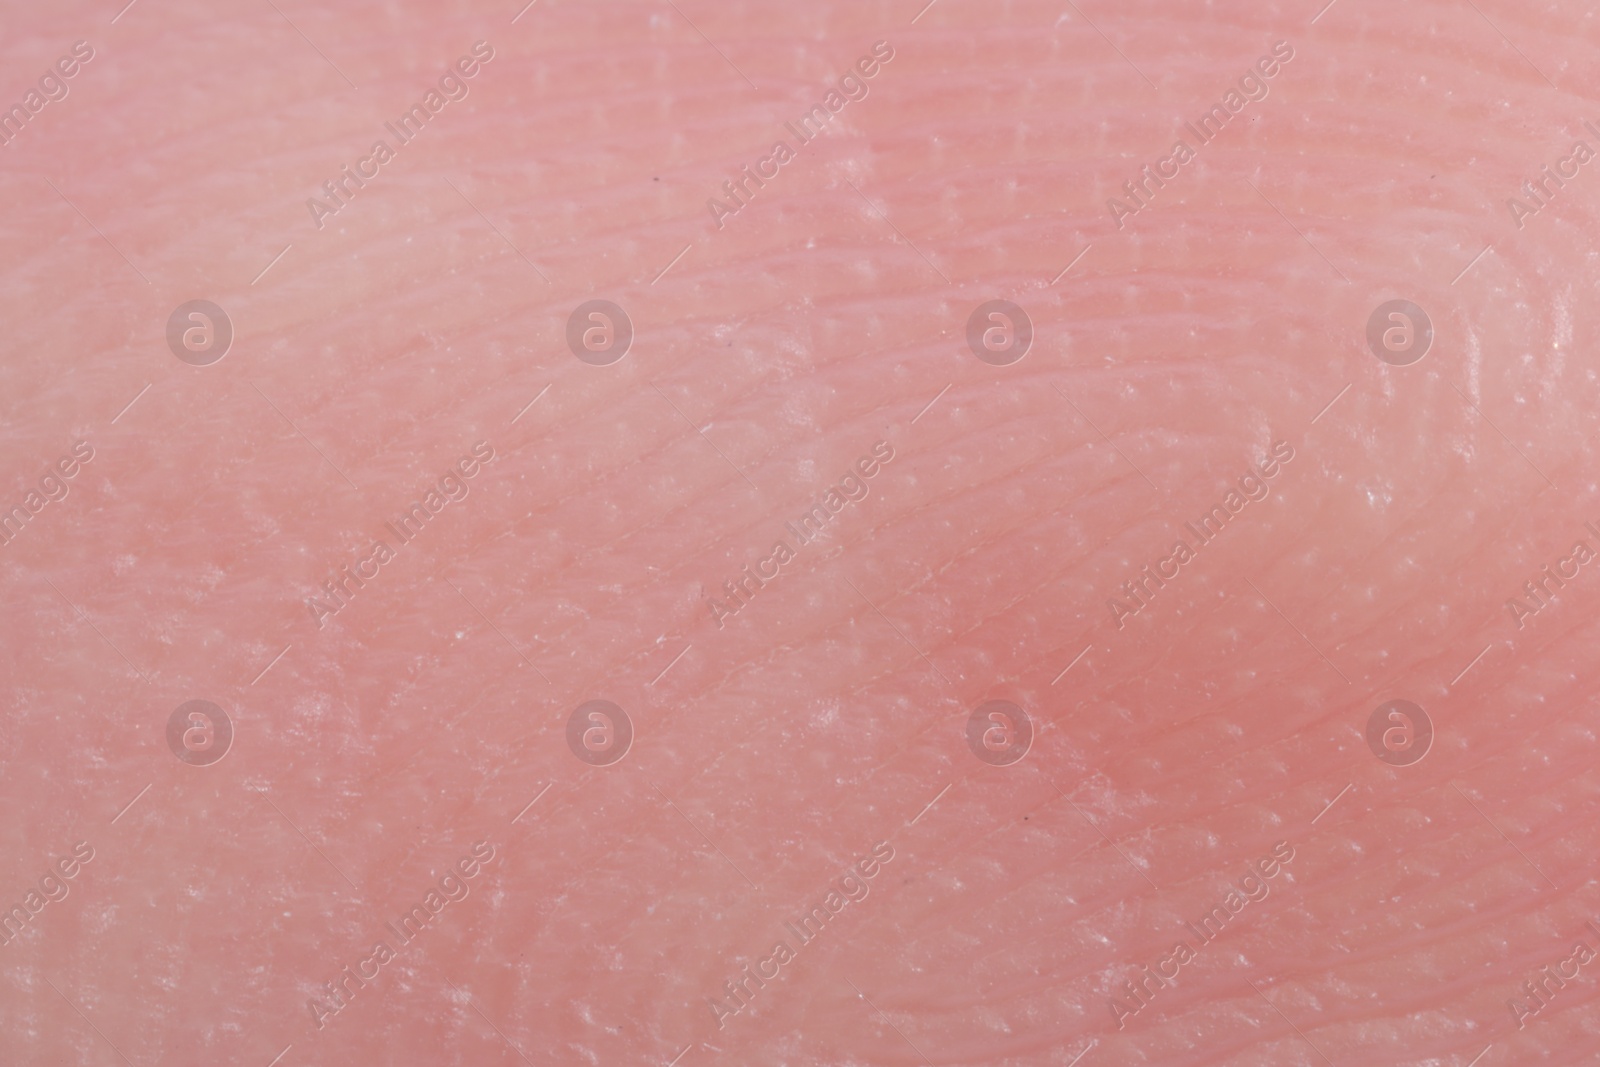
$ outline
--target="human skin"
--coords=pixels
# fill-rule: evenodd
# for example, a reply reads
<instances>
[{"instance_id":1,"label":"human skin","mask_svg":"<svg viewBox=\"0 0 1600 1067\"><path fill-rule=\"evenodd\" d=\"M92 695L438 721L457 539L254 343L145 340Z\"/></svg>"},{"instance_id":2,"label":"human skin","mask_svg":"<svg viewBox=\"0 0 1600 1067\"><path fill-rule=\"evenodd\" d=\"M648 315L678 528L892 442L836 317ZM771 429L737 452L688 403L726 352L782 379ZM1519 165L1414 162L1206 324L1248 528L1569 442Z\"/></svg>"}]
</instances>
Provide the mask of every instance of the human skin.
<instances>
[{"instance_id":1,"label":"human skin","mask_svg":"<svg viewBox=\"0 0 1600 1067\"><path fill-rule=\"evenodd\" d=\"M81 40L94 52L2 146L0 508L29 512L0 550L0 908L25 911L0 950L0 1032L17 1063L503 1063L1128 1065L1538 1064L1593 1056L1596 971L1573 946L1600 947L1594 648L1599 554L1593 245L1600 151L1596 20L1580 3L937 3L393 4L12 3L0 43L0 108L22 102ZM1368 319L1395 299L1425 311L1433 338L1420 360L1374 354ZM591 299L621 306L634 336L614 362L572 349L568 321ZM969 346L969 318L994 299L1025 310L1033 340L1020 360ZM221 359L169 345L169 318L195 299L219 305L234 333ZM1407 700L1432 722L1427 755L1407 764L1406 721L1372 716ZM1249 98L1205 144L1187 130L1233 89ZM384 139L394 153L338 198L325 189ZM444 101L405 144L390 125L433 89ZM1244 501L1206 544L1189 529L1233 490ZM804 143L791 127L834 90L842 103ZM1022 726L1032 744L1009 764L981 742ZM1222 903L1228 920L1209 944L1188 929ZM393 526L432 490L439 503L402 538ZM810 940L790 929L819 904L828 920ZM1026 723L978 716L987 701L1014 704ZM821 501L823 532L791 531ZM1166 177L1132 197L1147 163ZM421 933L392 930L421 905Z\"/></svg>"}]
</instances>

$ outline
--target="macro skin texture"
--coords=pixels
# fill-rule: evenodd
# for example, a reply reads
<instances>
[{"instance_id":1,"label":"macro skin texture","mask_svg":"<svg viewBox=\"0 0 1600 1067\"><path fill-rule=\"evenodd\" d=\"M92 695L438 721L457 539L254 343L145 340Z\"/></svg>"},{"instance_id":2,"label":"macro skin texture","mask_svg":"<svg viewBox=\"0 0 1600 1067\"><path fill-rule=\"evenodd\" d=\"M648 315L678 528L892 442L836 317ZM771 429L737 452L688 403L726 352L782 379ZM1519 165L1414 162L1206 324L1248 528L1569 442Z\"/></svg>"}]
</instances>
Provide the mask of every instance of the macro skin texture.
<instances>
[{"instance_id":1,"label":"macro skin texture","mask_svg":"<svg viewBox=\"0 0 1600 1067\"><path fill-rule=\"evenodd\" d=\"M1600 1052L1596 609L1600 602L1595 215L1600 199L1600 16L1576 1L1022 2L309 3L297 0L10 3L0 36L0 321L0 806L0 1063L52 1065L619 1064L1483 1067L1591 1062Z\"/></svg>"}]
</instances>

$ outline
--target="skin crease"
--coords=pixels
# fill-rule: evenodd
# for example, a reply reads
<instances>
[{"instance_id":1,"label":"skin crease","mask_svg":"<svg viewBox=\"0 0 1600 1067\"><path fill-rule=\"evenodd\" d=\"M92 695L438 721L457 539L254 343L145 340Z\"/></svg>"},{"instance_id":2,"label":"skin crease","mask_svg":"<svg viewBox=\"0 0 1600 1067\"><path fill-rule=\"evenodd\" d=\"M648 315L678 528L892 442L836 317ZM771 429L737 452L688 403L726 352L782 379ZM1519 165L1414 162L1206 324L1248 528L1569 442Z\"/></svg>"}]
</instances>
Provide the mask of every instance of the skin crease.
<instances>
[{"instance_id":1,"label":"skin crease","mask_svg":"<svg viewBox=\"0 0 1600 1067\"><path fill-rule=\"evenodd\" d=\"M1309 3L724 4L211 4L13 4L0 50L0 107L50 96L1 150L0 317L8 326L0 375L0 508L42 502L0 552L1 906L19 905L80 841L94 856L0 953L0 1031L18 1063L520 1062L1062 1065L1460 1064L1573 1063L1592 1053L1597 994L1578 944L1600 949L1594 643L1600 582L1574 544L1599 545L1594 237L1600 178L1575 143L1600 146L1600 30L1581 3ZM320 626L304 604L448 471L471 484ZM853 469L869 488L720 628L705 605ZM235 734L225 760L193 766L167 749L167 717L191 698L224 706ZM567 350L567 317L591 298L622 305L634 328L626 357L598 367ZM597 767L567 749L568 715L593 698L625 708L635 740L623 760ZM1397 768L1367 748L1368 716L1397 698L1425 708L1434 734L1424 760ZM1035 732L1023 759L1000 767L967 748L967 716L990 698L1025 708ZM1365 335L1374 308L1400 298L1428 312L1433 347L1409 367L1377 360ZM220 304L235 329L227 355L202 367L168 349L168 316L197 298ZM995 298L1028 311L1032 349L1001 367L966 347L968 316ZM455 872L473 883L405 947L385 928ZM380 166L372 144L432 90L447 102ZM316 221L305 204L367 159L361 187ZM1245 502L1206 544L1183 530L1233 493ZM734 214L706 210L748 167L765 182ZM841 107L805 145L785 130L833 93ZM352 992L317 1028L306 1004L338 980ZM1138 579L1146 604L1119 622L1105 604ZM830 918L804 943L787 929L818 905ZM1185 130L1218 106L1231 118L1203 142ZM1228 919L1212 941L1187 931L1219 906Z\"/></svg>"}]
</instances>

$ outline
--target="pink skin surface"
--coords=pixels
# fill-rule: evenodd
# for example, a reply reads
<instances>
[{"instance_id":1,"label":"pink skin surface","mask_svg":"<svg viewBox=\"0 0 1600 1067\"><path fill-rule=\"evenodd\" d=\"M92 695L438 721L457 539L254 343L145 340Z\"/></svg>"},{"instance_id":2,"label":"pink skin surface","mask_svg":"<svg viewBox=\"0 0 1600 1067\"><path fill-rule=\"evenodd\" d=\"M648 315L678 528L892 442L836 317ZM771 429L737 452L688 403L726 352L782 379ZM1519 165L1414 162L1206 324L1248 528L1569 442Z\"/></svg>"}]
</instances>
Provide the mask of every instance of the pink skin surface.
<instances>
[{"instance_id":1,"label":"pink skin surface","mask_svg":"<svg viewBox=\"0 0 1600 1067\"><path fill-rule=\"evenodd\" d=\"M1600 775L1595 771L1600 505L1596 480L1600 17L1578 1L979 3L353 3L72 0L4 12L0 248L0 600L0 1061L8 1065L670 1064L851 1065L1500 1065L1586 1063L1600 1050Z\"/></svg>"}]
</instances>

